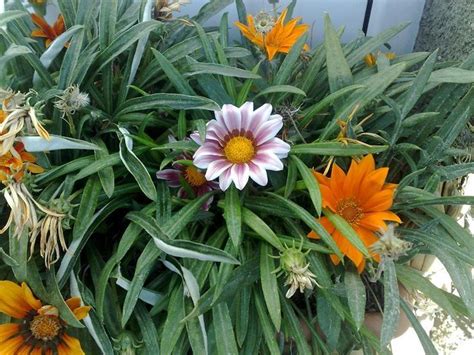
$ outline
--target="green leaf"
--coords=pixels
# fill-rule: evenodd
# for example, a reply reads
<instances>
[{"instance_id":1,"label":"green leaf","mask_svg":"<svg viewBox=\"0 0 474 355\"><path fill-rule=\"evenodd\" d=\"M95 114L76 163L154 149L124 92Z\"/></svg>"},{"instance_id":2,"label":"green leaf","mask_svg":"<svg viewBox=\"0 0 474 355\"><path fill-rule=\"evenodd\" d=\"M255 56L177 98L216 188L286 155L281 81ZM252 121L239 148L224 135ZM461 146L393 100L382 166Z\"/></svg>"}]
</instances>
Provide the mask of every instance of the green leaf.
<instances>
[{"instance_id":1,"label":"green leaf","mask_svg":"<svg viewBox=\"0 0 474 355\"><path fill-rule=\"evenodd\" d=\"M0 65L4 68L5 68L8 61L19 56L22 56L26 54L31 54L32 52L29 48L25 46L21 46L14 44L13 44L8 47L8 49L1 55L0 60Z\"/></svg>"},{"instance_id":2,"label":"green leaf","mask_svg":"<svg viewBox=\"0 0 474 355\"><path fill-rule=\"evenodd\" d=\"M132 150L128 148L126 144L125 139L121 139L120 144L120 152L119 150L120 157L124 165L127 169L132 175L135 179L143 193L150 199L154 201L157 199L156 190L155 186L145 166L138 158Z\"/></svg>"},{"instance_id":3,"label":"green leaf","mask_svg":"<svg viewBox=\"0 0 474 355\"><path fill-rule=\"evenodd\" d=\"M208 75L213 74L231 77L250 79L260 79L261 77L253 72L242 69L237 68L230 66L220 64L208 63L189 63L189 72L185 76L192 76L202 74Z\"/></svg>"},{"instance_id":4,"label":"green leaf","mask_svg":"<svg viewBox=\"0 0 474 355\"><path fill-rule=\"evenodd\" d=\"M12 267L18 267L19 265L19 263L13 258L4 251L3 248L0 248L0 257L4 264L5 264Z\"/></svg>"},{"instance_id":5,"label":"green leaf","mask_svg":"<svg viewBox=\"0 0 474 355\"><path fill-rule=\"evenodd\" d=\"M82 193L81 200L78 211L76 217L73 229L73 240L80 239L84 235L90 224L91 219L94 214L97 207L98 200L101 189L100 181L95 177L90 177L87 182Z\"/></svg>"},{"instance_id":6,"label":"green leaf","mask_svg":"<svg viewBox=\"0 0 474 355\"><path fill-rule=\"evenodd\" d=\"M352 74L343 52L338 36L332 25L328 14L326 14L324 19L325 37L324 43L326 50L326 60L329 85L331 93L337 92L339 90L352 84Z\"/></svg>"},{"instance_id":7,"label":"green leaf","mask_svg":"<svg viewBox=\"0 0 474 355\"><path fill-rule=\"evenodd\" d=\"M184 298L182 285L174 289L171 293L167 311L167 316L161 336L161 354L172 355L174 352L175 347L182 332L185 324L181 320L185 317L184 306Z\"/></svg>"},{"instance_id":8,"label":"green leaf","mask_svg":"<svg viewBox=\"0 0 474 355\"><path fill-rule=\"evenodd\" d=\"M468 70L460 68L453 67L449 67L434 71L429 78L429 82L438 83L448 83L465 84L469 84L474 83L474 70Z\"/></svg>"},{"instance_id":9,"label":"green leaf","mask_svg":"<svg viewBox=\"0 0 474 355\"><path fill-rule=\"evenodd\" d=\"M28 12L15 10L11 10L13 11L8 11L1 13L0 14L0 26L4 26L5 25L9 22L17 19L23 17L29 16Z\"/></svg>"},{"instance_id":10,"label":"green leaf","mask_svg":"<svg viewBox=\"0 0 474 355\"><path fill-rule=\"evenodd\" d=\"M240 246L242 235L242 221L241 204L238 192L234 185L232 184L225 193L225 197L224 216L228 232L232 240L234 246L237 248Z\"/></svg>"},{"instance_id":11,"label":"green leaf","mask_svg":"<svg viewBox=\"0 0 474 355\"><path fill-rule=\"evenodd\" d=\"M27 281L28 273L28 268L27 264L28 258L28 244L29 238L28 231L26 227L24 228L22 233L18 236L13 235L14 228L10 227L9 230L9 251L10 257L14 260L16 265L11 266L13 272L16 280L19 282Z\"/></svg>"},{"instance_id":12,"label":"green leaf","mask_svg":"<svg viewBox=\"0 0 474 355\"><path fill-rule=\"evenodd\" d=\"M300 57L301 52L307 39L307 34L305 34L300 37L292 47L281 64L275 76L274 85L282 85L286 84L290 81L290 77Z\"/></svg>"},{"instance_id":13,"label":"green leaf","mask_svg":"<svg viewBox=\"0 0 474 355\"><path fill-rule=\"evenodd\" d=\"M248 98L251 89L254 82L254 79L247 79L242 86L239 93L236 102L236 106L240 106L245 103L245 102ZM259 70L260 66L262 62L260 60L255 66L252 70L252 73L256 74Z\"/></svg>"},{"instance_id":14,"label":"green leaf","mask_svg":"<svg viewBox=\"0 0 474 355\"><path fill-rule=\"evenodd\" d=\"M346 144L337 142L315 142L317 143L301 144L292 146L291 153L296 154L310 154L315 155L338 156L346 156L363 155L383 152L389 148L385 145L381 146L367 146L359 144L350 143Z\"/></svg>"},{"instance_id":15,"label":"green leaf","mask_svg":"<svg viewBox=\"0 0 474 355\"><path fill-rule=\"evenodd\" d=\"M114 172L113 168L110 166L98 171L99 178L103 189L105 193L109 198L113 195L115 186L115 179ZM95 156L96 160L104 159L104 160L108 159L109 155L107 147L103 141L99 138L95 140L96 144L102 149L94 151Z\"/></svg>"},{"instance_id":16,"label":"green leaf","mask_svg":"<svg viewBox=\"0 0 474 355\"><path fill-rule=\"evenodd\" d=\"M259 217L247 208L241 208L242 216L242 221L259 235L267 242L276 248L281 251L283 250L283 246L279 239L270 227Z\"/></svg>"},{"instance_id":17,"label":"green leaf","mask_svg":"<svg viewBox=\"0 0 474 355\"><path fill-rule=\"evenodd\" d=\"M204 97L178 94L158 93L142 97L130 99L120 106L116 115L121 116L127 113L149 110L167 108L177 110L183 110L202 109L214 111L215 110L220 110L220 108L216 102Z\"/></svg>"},{"instance_id":18,"label":"green leaf","mask_svg":"<svg viewBox=\"0 0 474 355\"><path fill-rule=\"evenodd\" d=\"M282 306L283 314L287 323L288 328L291 334L295 341L299 354L311 354L309 346L304 334L301 330L301 325L300 321L292 308L291 302L285 298L282 297Z\"/></svg>"},{"instance_id":19,"label":"green leaf","mask_svg":"<svg viewBox=\"0 0 474 355\"><path fill-rule=\"evenodd\" d=\"M265 344L271 354L279 354L280 352L279 347L276 341L276 336L275 338L276 330L272 324L269 316L268 316L266 308L264 304L263 298L259 292L254 292L255 305L260 323L259 325L262 329L265 341Z\"/></svg>"},{"instance_id":20,"label":"green leaf","mask_svg":"<svg viewBox=\"0 0 474 355\"><path fill-rule=\"evenodd\" d=\"M440 112L423 112L421 113L417 113L405 118L402 123L402 127L405 128L412 128L418 125L419 124L430 124L429 122L430 118L432 120L440 116Z\"/></svg>"},{"instance_id":21,"label":"green leaf","mask_svg":"<svg viewBox=\"0 0 474 355\"><path fill-rule=\"evenodd\" d=\"M371 257L368 250L361 238L354 230L350 224L342 217L337 214L332 212L328 209L323 209L325 215L331 222L340 233L354 246L368 258Z\"/></svg>"},{"instance_id":22,"label":"green leaf","mask_svg":"<svg viewBox=\"0 0 474 355\"><path fill-rule=\"evenodd\" d=\"M261 96L274 93L286 93L295 94L299 95L306 96L306 93L302 90L294 86L288 85L273 85L275 86L270 86L259 92L255 97L256 98L260 96Z\"/></svg>"},{"instance_id":23,"label":"green leaf","mask_svg":"<svg viewBox=\"0 0 474 355\"><path fill-rule=\"evenodd\" d=\"M436 355L438 354L438 352L432 341L420 323L417 318L403 298L401 298L400 301L401 308L404 312L412 325L415 331L416 332L425 352L425 354Z\"/></svg>"},{"instance_id":24,"label":"green leaf","mask_svg":"<svg viewBox=\"0 0 474 355\"><path fill-rule=\"evenodd\" d=\"M162 54L158 51L153 48L151 50L162 69L164 71L168 78L179 93L187 95L196 95L196 94L189 84L184 78L181 74L179 70Z\"/></svg>"},{"instance_id":25,"label":"green leaf","mask_svg":"<svg viewBox=\"0 0 474 355\"><path fill-rule=\"evenodd\" d=\"M299 158L294 155L290 155L290 159L294 161L299 172L305 184L310 196L312 202L318 215L321 215L322 203L321 193L320 192L319 185L316 179L313 175L311 171Z\"/></svg>"},{"instance_id":26,"label":"green leaf","mask_svg":"<svg viewBox=\"0 0 474 355\"><path fill-rule=\"evenodd\" d=\"M129 212L126 217L144 229L153 239L156 246L167 254L177 257L188 258L192 258L205 261L224 262L224 263L239 264L239 261L226 252L211 246L198 243L186 240L169 239L163 231L164 230L169 232L165 225L162 230L152 218L139 212ZM202 204L210 196L207 194L195 200Z\"/></svg>"},{"instance_id":27,"label":"green leaf","mask_svg":"<svg viewBox=\"0 0 474 355\"><path fill-rule=\"evenodd\" d=\"M268 244L262 243L260 246L260 268L261 284L264 297L268 312L273 323L277 331L280 331L281 321L281 308L280 303L278 283L275 271L276 269L274 260L271 255L272 249Z\"/></svg>"},{"instance_id":28,"label":"green leaf","mask_svg":"<svg viewBox=\"0 0 474 355\"><path fill-rule=\"evenodd\" d=\"M400 308L400 299L395 265L392 260L386 259L384 262L384 275L383 279L384 289L384 308L383 321L382 323L380 344L382 348L386 347L390 342L399 326Z\"/></svg>"},{"instance_id":29,"label":"green leaf","mask_svg":"<svg viewBox=\"0 0 474 355\"><path fill-rule=\"evenodd\" d=\"M217 354L221 355L235 355L239 354L236 342L232 323L227 305L225 302L223 302L216 305L212 308L213 322L214 330L217 341Z\"/></svg>"},{"instance_id":30,"label":"green leaf","mask_svg":"<svg viewBox=\"0 0 474 355\"><path fill-rule=\"evenodd\" d=\"M273 193L268 193L268 195L272 196L280 205L284 206L291 211L300 219L310 228L318 234L321 238L334 252L342 261L343 255L332 237L328 233L325 229L316 219L316 218L303 208L293 202Z\"/></svg>"},{"instance_id":31,"label":"green leaf","mask_svg":"<svg viewBox=\"0 0 474 355\"><path fill-rule=\"evenodd\" d=\"M349 306L350 311L356 325L356 329L360 329L364 321L365 317L366 295L366 289L358 273L352 270L346 270L344 277L345 288Z\"/></svg>"}]
</instances>

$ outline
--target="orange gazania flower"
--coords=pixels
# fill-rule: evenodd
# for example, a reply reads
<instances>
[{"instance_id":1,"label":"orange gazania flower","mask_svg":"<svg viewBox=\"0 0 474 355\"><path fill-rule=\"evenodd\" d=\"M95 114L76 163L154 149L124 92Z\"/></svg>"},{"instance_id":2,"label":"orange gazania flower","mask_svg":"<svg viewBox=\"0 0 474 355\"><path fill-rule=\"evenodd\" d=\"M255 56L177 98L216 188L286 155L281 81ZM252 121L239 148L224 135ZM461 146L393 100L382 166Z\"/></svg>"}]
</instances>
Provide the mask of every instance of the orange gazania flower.
<instances>
[{"instance_id":1,"label":"orange gazania flower","mask_svg":"<svg viewBox=\"0 0 474 355\"><path fill-rule=\"evenodd\" d=\"M302 35L309 29L309 25L305 24L296 25L301 19L300 17L292 19L288 23L284 23L287 13L287 9L285 9L278 18L273 26L268 32L257 30L254 17L250 15L247 16L247 26L237 21L235 24L246 38L266 52L268 59L271 61L277 53L288 53L293 46ZM263 25L259 25L258 28L266 28L267 22ZM309 46L305 45L303 50L309 50Z\"/></svg>"},{"instance_id":2,"label":"orange gazania flower","mask_svg":"<svg viewBox=\"0 0 474 355\"><path fill-rule=\"evenodd\" d=\"M19 320L19 323L0 324L0 354L5 355L51 354L66 355L77 355L84 354L80 344L79 340L67 334L67 326L59 317L58 309L50 305L43 305L41 301L35 298L29 287L24 283L20 286L12 281L0 281L0 312ZM91 307L87 306L81 306L81 300L76 296L65 301L78 320L86 317Z\"/></svg>"},{"instance_id":3,"label":"orange gazania flower","mask_svg":"<svg viewBox=\"0 0 474 355\"><path fill-rule=\"evenodd\" d=\"M387 230L386 220L401 223L400 218L394 213L389 210L393 203L393 197L396 184L385 183L389 168L385 167L376 169L373 155L368 155L359 162L353 160L347 174L335 163L332 168L331 177L329 178L318 172L312 172L319 183L322 197L322 205L345 219L352 227L368 248L379 239L375 233ZM333 238L343 254L349 258L355 265L361 274L365 266L365 260L363 254L344 237L325 216L318 220ZM336 266L340 261L336 255L330 255L331 259ZM308 234L308 238L320 238L313 230ZM373 255L375 260L379 261L379 255Z\"/></svg>"},{"instance_id":4,"label":"orange gazania flower","mask_svg":"<svg viewBox=\"0 0 474 355\"><path fill-rule=\"evenodd\" d=\"M51 26L41 17L33 13L31 16L33 23L39 27L32 31L32 37L36 37L45 38L45 46L49 48L50 43L63 33L65 32L65 25L63 16L59 15L55 23Z\"/></svg>"},{"instance_id":5,"label":"orange gazania flower","mask_svg":"<svg viewBox=\"0 0 474 355\"><path fill-rule=\"evenodd\" d=\"M9 177L14 178L16 182L20 182L26 172L35 173L41 173L45 170L40 166L36 164L36 157L32 154L25 151L23 143L17 142L14 146L14 151L13 155L10 151L0 157L0 181L7 182Z\"/></svg>"},{"instance_id":6,"label":"orange gazania flower","mask_svg":"<svg viewBox=\"0 0 474 355\"><path fill-rule=\"evenodd\" d=\"M368 67L372 67L372 66L376 65L377 61L377 57L373 53L369 53L364 57L364 61ZM386 52L388 53L383 53L387 59L392 60L396 58L396 54L393 52ZM379 55L381 55L381 52L379 52Z\"/></svg>"}]
</instances>

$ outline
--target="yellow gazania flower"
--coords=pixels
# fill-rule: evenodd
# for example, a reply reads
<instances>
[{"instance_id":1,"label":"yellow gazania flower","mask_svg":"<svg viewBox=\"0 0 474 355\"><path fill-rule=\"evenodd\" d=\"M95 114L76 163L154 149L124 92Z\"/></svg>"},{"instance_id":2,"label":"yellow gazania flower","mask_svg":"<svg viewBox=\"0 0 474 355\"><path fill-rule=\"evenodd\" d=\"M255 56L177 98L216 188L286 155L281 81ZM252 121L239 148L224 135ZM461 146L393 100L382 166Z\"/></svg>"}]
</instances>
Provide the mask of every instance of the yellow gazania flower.
<instances>
[{"instance_id":1,"label":"yellow gazania flower","mask_svg":"<svg viewBox=\"0 0 474 355\"><path fill-rule=\"evenodd\" d=\"M19 320L21 323L10 323L0 325L0 354L5 355L51 354L66 355L79 355L84 354L78 339L67 334L67 325L59 317L58 309L50 305L43 305L41 301L35 298L29 287L24 283L20 286L12 281L0 281L0 312ZM81 306L81 300L76 296L65 301L78 320L86 317L91 307L87 306Z\"/></svg>"},{"instance_id":2,"label":"yellow gazania flower","mask_svg":"<svg viewBox=\"0 0 474 355\"><path fill-rule=\"evenodd\" d=\"M372 66L376 65L377 61L376 55L372 54L374 53L369 53L364 57L364 61L368 67L372 67ZM387 59L392 60L396 58L396 54L393 52L386 52L388 53L383 53ZM379 55L381 54L380 52Z\"/></svg>"},{"instance_id":3,"label":"yellow gazania flower","mask_svg":"<svg viewBox=\"0 0 474 355\"><path fill-rule=\"evenodd\" d=\"M268 59L271 61L277 53L288 53L293 46L302 35L309 29L309 25L305 24L296 25L301 19L300 17L292 19L288 23L284 23L287 13L287 9L285 9L279 17L269 32L256 30L259 28L266 28L267 24L256 26L254 17L250 15L247 16L247 26L237 21L235 24L246 38L266 52ZM305 45L303 50L309 50L309 46Z\"/></svg>"},{"instance_id":4,"label":"yellow gazania flower","mask_svg":"<svg viewBox=\"0 0 474 355\"><path fill-rule=\"evenodd\" d=\"M31 36L34 37L45 38L45 46L47 47L60 35L65 32L65 26L64 17L61 15L59 15L55 23L51 27L42 17L32 13L31 17L34 24L39 27L32 31Z\"/></svg>"},{"instance_id":5,"label":"yellow gazania flower","mask_svg":"<svg viewBox=\"0 0 474 355\"><path fill-rule=\"evenodd\" d=\"M353 160L347 174L335 163L332 168L331 177L329 178L317 172L312 172L319 183L322 197L322 205L345 219L352 227L366 246L369 247L379 239L375 233L388 230L385 221L401 222L400 218L394 213L389 210L393 203L394 192L397 185L385 183L389 168L385 167L376 169L373 155L368 155L359 162ZM365 260L363 254L344 237L334 226L327 217L323 217L318 220L333 238L343 254L349 258L355 265L361 274L365 266ZM340 261L336 255L330 255L331 259L336 266ZM308 234L308 238L320 238L313 230ZM379 255L373 254L375 260L380 261Z\"/></svg>"}]
</instances>

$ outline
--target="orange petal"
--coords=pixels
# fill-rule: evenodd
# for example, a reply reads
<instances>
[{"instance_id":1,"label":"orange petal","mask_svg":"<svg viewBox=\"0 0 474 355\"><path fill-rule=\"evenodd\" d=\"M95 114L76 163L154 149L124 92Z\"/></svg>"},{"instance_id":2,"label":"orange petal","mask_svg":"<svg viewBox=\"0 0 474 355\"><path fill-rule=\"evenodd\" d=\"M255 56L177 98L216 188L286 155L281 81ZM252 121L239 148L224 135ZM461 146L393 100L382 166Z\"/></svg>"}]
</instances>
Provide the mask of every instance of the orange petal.
<instances>
[{"instance_id":1,"label":"orange petal","mask_svg":"<svg viewBox=\"0 0 474 355\"><path fill-rule=\"evenodd\" d=\"M19 333L20 331L20 324L8 323L9 324L4 324L0 325L0 344L10 338L14 335Z\"/></svg>"},{"instance_id":2,"label":"orange petal","mask_svg":"<svg viewBox=\"0 0 474 355\"><path fill-rule=\"evenodd\" d=\"M28 303L25 299L24 290L18 285L10 281L0 281L0 288L2 291L0 295L0 312L4 313L14 318L20 319L25 317L27 313L33 309Z\"/></svg>"},{"instance_id":3,"label":"orange petal","mask_svg":"<svg viewBox=\"0 0 474 355\"><path fill-rule=\"evenodd\" d=\"M328 186L324 185L319 185L322 198L322 206L324 207L328 207L335 212L338 201L335 196L333 192Z\"/></svg>"},{"instance_id":4,"label":"orange petal","mask_svg":"<svg viewBox=\"0 0 474 355\"><path fill-rule=\"evenodd\" d=\"M318 172L313 169L312 174L313 172L313 175L317 180L319 184L324 184L322 185L330 186L330 179L326 176Z\"/></svg>"},{"instance_id":5,"label":"orange petal","mask_svg":"<svg viewBox=\"0 0 474 355\"><path fill-rule=\"evenodd\" d=\"M64 334L61 339L62 340L62 344L58 347L58 355L85 355L81 347L79 340L66 334Z\"/></svg>"},{"instance_id":6,"label":"orange petal","mask_svg":"<svg viewBox=\"0 0 474 355\"><path fill-rule=\"evenodd\" d=\"M18 349L24 344L24 340L23 336L17 336L0 343L0 354L5 355L14 355L18 354Z\"/></svg>"},{"instance_id":7,"label":"orange petal","mask_svg":"<svg viewBox=\"0 0 474 355\"><path fill-rule=\"evenodd\" d=\"M37 310L42 307L42 305L41 301L35 298L31 290L25 282L22 283L22 288L25 300L31 308Z\"/></svg>"},{"instance_id":8,"label":"orange petal","mask_svg":"<svg viewBox=\"0 0 474 355\"><path fill-rule=\"evenodd\" d=\"M67 300L66 299L66 303L71 310L73 311L81 306L81 301L80 297L72 297Z\"/></svg>"},{"instance_id":9,"label":"orange petal","mask_svg":"<svg viewBox=\"0 0 474 355\"><path fill-rule=\"evenodd\" d=\"M31 32L31 36L34 37L48 38L49 36L41 29L35 29Z\"/></svg>"},{"instance_id":10,"label":"orange petal","mask_svg":"<svg viewBox=\"0 0 474 355\"><path fill-rule=\"evenodd\" d=\"M385 189L374 194L369 200L362 204L362 207L365 212L377 212L389 210L393 203L393 196L394 192L393 190Z\"/></svg>"},{"instance_id":11,"label":"orange petal","mask_svg":"<svg viewBox=\"0 0 474 355\"><path fill-rule=\"evenodd\" d=\"M40 166L35 164L30 164L32 163L28 164L27 168L31 173L40 174L38 173L42 173L46 170Z\"/></svg>"},{"instance_id":12,"label":"orange petal","mask_svg":"<svg viewBox=\"0 0 474 355\"><path fill-rule=\"evenodd\" d=\"M338 265L340 262L340 260L338 256L334 254L332 254L331 253L330 258L334 265Z\"/></svg>"},{"instance_id":13,"label":"orange petal","mask_svg":"<svg viewBox=\"0 0 474 355\"><path fill-rule=\"evenodd\" d=\"M78 320L81 320L88 316L88 314L90 310L92 307L88 306L77 307L73 312L74 314Z\"/></svg>"},{"instance_id":14,"label":"orange petal","mask_svg":"<svg viewBox=\"0 0 474 355\"><path fill-rule=\"evenodd\" d=\"M340 249L342 253L350 259L356 266L360 264L360 262L364 259L363 254L348 241L340 232L336 230L333 234L333 236L334 240Z\"/></svg>"},{"instance_id":15,"label":"orange petal","mask_svg":"<svg viewBox=\"0 0 474 355\"><path fill-rule=\"evenodd\" d=\"M273 60L273 59L278 52L278 48L274 46L272 46L266 45L267 56L269 61Z\"/></svg>"},{"instance_id":16,"label":"orange petal","mask_svg":"<svg viewBox=\"0 0 474 355\"><path fill-rule=\"evenodd\" d=\"M377 231L384 230L388 229L384 221L393 221L398 223L402 223L399 217L394 213L390 211L385 211L383 212L377 212L369 213L365 214L359 223L359 225L366 228L370 230Z\"/></svg>"},{"instance_id":17,"label":"orange petal","mask_svg":"<svg viewBox=\"0 0 474 355\"><path fill-rule=\"evenodd\" d=\"M333 194L337 201L345 198L343 190L344 182L346 178L346 176L344 172L337 164L333 164L331 173L330 186L331 189Z\"/></svg>"},{"instance_id":18,"label":"orange petal","mask_svg":"<svg viewBox=\"0 0 474 355\"><path fill-rule=\"evenodd\" d=\"M53 27L56 36L57 36L61 35L65 30L65 28L64 17L61 15L59 15Z\"/></svg>"},{"instance_id":19,"label":"orange petal","mask_svg":"<svg viewBox=\"0 0 474 355\"><path fill-rule=\"evenodd\" d=\"M322 217L318 219L316 219L325 229L329 234L331 234L335 231L335 227L334 226L329 220L327 217ZM320 239L320 237L316 232L312 231L309 234L308 232L308 237L314 239Z\"/></svg>"},{"instance_id":20,"label":"orange petal","mask_svg":"<svg viewBox=\"0 0 474 355\"><path fill-rule=\"evenodd\" d=\"M385 167L384 168L380 168L373 171L366 175L362 181L359 191L358 196L360 202L363 203L365 202L384 187L385 181L389 171L389 168Z\"/></svg>"}]
</instances>

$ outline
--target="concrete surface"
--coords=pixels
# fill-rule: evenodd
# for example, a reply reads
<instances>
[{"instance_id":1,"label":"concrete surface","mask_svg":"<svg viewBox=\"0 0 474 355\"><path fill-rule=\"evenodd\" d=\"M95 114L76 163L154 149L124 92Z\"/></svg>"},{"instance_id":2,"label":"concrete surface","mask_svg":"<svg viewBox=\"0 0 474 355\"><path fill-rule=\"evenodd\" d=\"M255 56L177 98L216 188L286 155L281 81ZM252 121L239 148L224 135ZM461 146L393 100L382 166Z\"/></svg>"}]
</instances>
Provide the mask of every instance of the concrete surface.
<instances>
[{"instance_id":1,"label":"concrete surface","mask_svg":"<svg viewBox=\"0 0 474 355\"><path fill-rule=\"evenodd\" d=\"M440 59L461 60L474 50L474 0L426 0L423 18L420 24L420 28L415 47L415 51L432 51L440 47L439 55Z\"/></svg>"}]
</instances>

